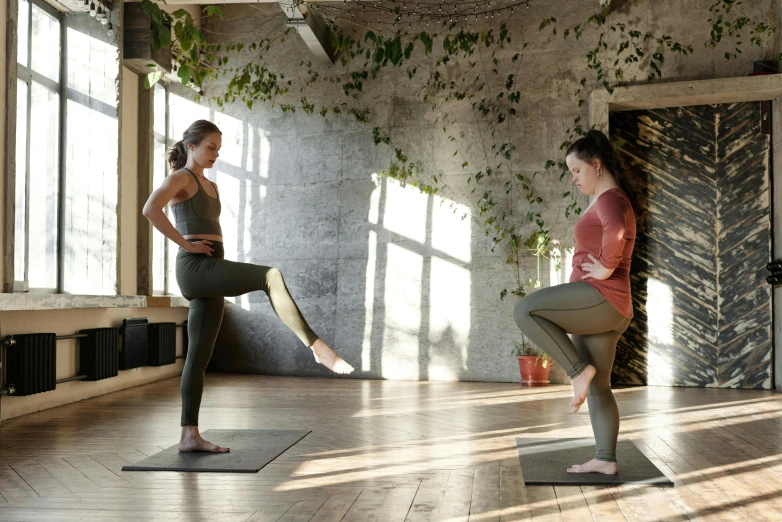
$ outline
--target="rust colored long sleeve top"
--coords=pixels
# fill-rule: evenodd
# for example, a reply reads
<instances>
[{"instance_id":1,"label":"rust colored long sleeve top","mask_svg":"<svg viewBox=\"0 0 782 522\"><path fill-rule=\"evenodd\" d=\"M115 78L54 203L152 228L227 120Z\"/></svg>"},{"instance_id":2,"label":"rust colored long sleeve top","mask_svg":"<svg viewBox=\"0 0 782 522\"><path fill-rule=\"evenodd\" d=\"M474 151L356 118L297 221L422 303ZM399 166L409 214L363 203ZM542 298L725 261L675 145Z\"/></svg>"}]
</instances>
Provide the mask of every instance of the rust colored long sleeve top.
<instances>
[{"instance_id":1,"label":"rust colored long sleeve top","mask_svg":"<svg viewBox=\"0 0 782 522\"><path fill-rule=\"evenodd\" d=\"M630 273L631 259L636 236L636 223L632 205L626 193L620 188L613 188L601 193L593 205L580 218L574 228L575 248L570 282L584 281L591 285L625 317L633 317L633 310L630 283ZM590 262L589 254L593 255L606 268L615 270L608 279L598 280L594 278L582 279L585 274L581 267L581 263Z\"/></svg>"}]
</instances>

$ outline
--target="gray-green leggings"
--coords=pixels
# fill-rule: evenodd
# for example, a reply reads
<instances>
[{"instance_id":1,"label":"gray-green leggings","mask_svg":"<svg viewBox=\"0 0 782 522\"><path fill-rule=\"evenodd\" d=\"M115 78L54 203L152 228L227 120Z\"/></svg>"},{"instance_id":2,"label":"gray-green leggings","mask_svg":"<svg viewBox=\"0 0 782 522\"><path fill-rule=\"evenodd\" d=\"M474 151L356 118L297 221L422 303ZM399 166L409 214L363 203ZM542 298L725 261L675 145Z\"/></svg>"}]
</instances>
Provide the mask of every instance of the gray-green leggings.
<instances>
[{"instance_id":1,"label":"gray-green leggings","mask_svg":"<svg viewBox=\"0 0 782 522\"><path fill-rule=\"evenodd\" d=\"M564 368L571 379L577 376L591 363L596 369L596 374L590 385L587 399L591 422L596 442L596 460L616 462L616 446L619 428L619 415L617 406L610 387L610 378L618 340L627 328L631 320L620 313L596 290L586 282L575 282L537 290L518 301L514 310L514 318L518 326L530 340ZM570 341L568 333L573 334Z\"/></svg>"},{"instance_id":2,"label":"gray-green leggings","mask_svg":"<svg viewBox=\"0 0 782 522\"><path fill-rule=\"evenodd\" d=\"M206 368L211 357L223 315L225 297L232 297L259 290L265 291L275 312L290 329L308 346L312 345L318 338L306 322L288 290L280 271L276 268L224 260L224 250L221 242L212 242L211 246L214 250L211 257L204 254L192 254L180 248L176 260L176 278L183 296L190 301L188 321L188 351L181 381L182 409L181 426L197 426Z\"/></svg>"}]
</instances>

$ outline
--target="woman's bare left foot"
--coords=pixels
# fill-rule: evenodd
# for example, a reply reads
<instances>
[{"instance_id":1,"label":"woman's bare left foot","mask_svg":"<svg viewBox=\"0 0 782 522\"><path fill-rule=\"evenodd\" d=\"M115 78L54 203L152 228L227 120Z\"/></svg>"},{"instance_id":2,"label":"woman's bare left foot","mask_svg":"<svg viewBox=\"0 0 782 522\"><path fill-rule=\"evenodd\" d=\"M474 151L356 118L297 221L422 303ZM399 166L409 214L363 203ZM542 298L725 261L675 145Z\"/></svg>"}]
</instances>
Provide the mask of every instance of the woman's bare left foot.
<instances>
[{"instance_id":1,"label":"woman's bare left foot","mask_svg":"<svg viewBox=\"0 0 782 522\"><path fill-rule=\"evenodd\" d=\"M205 440L201 437L196 426L183 426L182 431L181 438L178 446L179 452L201 452L224 453L230 452L229 448L219 446Z\"/></svg>"},{"instance_id":2,"label":"woman's bare left foot","mask_svg":"<svg viewBox=\"0 0 782 522\"><path fill-rule=\"evenodd\" d=\"M310 348L314 355L316 361L332 371L339 374L348 374L353 372L354 368L340 357L336 352L325 343L322 339L318 338Z\"/></svg>"},{"instance_id":3,"label":"woman's bare left foot","mask_svg":"<svg viewBox=\"0 0 782 522\"><path fill-rule=\"evenodd\" d=\"M574 397L571 402L572 412L576 413L587 397L589 386L596 373L595 367L591 365L588 365L578 376L571 380L574 391Z\"/></svg>"},{"instance_id":4,"label":"woman's bare left foot","mask_svg":"<svg viewBox=\"0 0 782 522\"><path fill-rule=\"evenodd\" d=\"M610 475L618 473L618 466L616 462L601 461L596 459L593 459L581 465L575 465L567 469L567 473L595 473L608 474Z\"/></svg>"}]
</instances>

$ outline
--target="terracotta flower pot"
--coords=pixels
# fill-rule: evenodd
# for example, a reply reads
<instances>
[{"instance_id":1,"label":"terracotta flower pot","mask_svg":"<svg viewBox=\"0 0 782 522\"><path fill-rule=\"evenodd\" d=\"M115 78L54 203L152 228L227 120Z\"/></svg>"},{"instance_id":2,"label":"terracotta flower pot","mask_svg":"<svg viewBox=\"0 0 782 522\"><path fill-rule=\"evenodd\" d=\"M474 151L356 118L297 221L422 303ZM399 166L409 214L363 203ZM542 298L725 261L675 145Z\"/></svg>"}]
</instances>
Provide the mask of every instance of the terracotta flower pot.
<instances>
[{"instance_id":1,"label":"terracotta flower pot","mask_svg":"<svg viewBox=\"0 0 782 522\"><path fill-rule=\"evenodd\" d=\"M537 365L535 364L537 356L532 356L517 356L520 372L521 380L521 384L525 386L547 386L549 383L549 373L553 360L549 357L545 368L543 359L539 360Z\"/></svg>"}]
</instances>

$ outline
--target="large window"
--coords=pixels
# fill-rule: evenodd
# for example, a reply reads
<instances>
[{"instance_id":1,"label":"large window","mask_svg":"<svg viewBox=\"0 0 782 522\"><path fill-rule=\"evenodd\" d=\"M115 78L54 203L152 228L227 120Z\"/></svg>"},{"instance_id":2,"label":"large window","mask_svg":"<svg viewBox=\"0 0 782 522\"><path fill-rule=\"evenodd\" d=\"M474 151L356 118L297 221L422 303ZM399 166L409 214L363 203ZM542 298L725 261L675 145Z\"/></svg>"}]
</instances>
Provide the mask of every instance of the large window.
<instances>
[{"instance_id":1,"label":"large window","mask_svg":"<svg viewBox=\"0 0 782 522\"><path fill-rule=\"evenodd\" d=\"M16 160L14 268L14 291L59 292L79 294L115 294L117 289L118 101L117 79L119 72L116 43L102 25L85 13L64 16L42 0L19 0Z\"/></svg>"},{"instance_id":2,"label":"large window","mask_svg":"<svg viewBox=\"0 0 782 522\"><path fill-rule=\"evenodd\" d=\"M57 291L59 287L59 238L60 159L61 69L61 14L43 2L19 0L17 107L17 130L15 210L15 247L14 290L19 291Z\"/></svg>"},{"instance_id":3,"label":"large window","mask_svg":"<svg viewBox=\"0 0 782 522\"><path fill-rule=\"evenodd\" d=\"M117 293L118 198L119 194L118 177L119 128L118 123L117 79L119 72L116 47L107 35L104 27L86 14L66 18L65 53L65 126L62 211L62 254L63 264L61 288L65 293L108 295Z\"/></svg>"}]
</instances>

